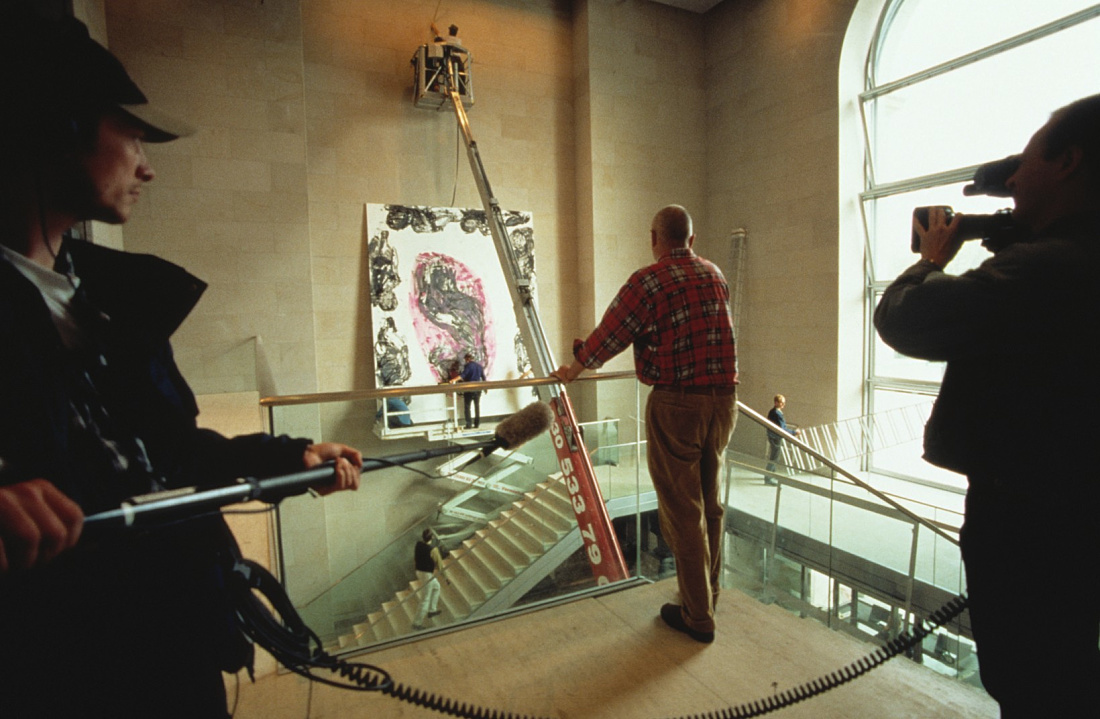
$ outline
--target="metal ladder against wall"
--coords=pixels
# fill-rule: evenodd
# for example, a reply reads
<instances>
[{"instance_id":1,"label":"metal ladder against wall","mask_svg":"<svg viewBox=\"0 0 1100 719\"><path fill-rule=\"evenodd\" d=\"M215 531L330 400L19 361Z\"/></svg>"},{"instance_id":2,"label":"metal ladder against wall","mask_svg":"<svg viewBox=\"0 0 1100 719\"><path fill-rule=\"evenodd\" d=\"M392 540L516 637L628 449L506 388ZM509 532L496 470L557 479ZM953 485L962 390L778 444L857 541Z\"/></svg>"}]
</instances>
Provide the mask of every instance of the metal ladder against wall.
<instances>
[{"instance_id":1,"label":"metal ladder against wall","mask_svg":"<svg viewBox=\"0 0 1100 719\"><path fill-rule=\"evenodd\" d=\"M747 240L747 228L738 228L731 232L729 238L730 244L729 248L730 274L728 282L731 288L731 314L735 337L740 337L740 321L743 299L743 287Z\"/></svg>"}]
</instances>

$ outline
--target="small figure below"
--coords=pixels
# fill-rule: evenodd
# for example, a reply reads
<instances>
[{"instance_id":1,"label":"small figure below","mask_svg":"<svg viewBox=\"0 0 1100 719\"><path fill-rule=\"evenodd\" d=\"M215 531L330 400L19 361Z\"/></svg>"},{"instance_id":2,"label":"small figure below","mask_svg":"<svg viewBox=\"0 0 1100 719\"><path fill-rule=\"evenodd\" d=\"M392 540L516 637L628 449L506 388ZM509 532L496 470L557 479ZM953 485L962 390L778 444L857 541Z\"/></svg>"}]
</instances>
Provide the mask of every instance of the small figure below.
<instances>
[{"instance_id":1,"label":"small figure below","mask_svg":"<svg viewBox=\"0 0 1100 719\"><path fill-rule=\"evenodd\" d=\"M463 392L465 429L479 428L480 423L480 397L483 391ZM467 352L464 356L465 364L460 375L456 379L449 380L452 384L460 381L465 382L485 382L486 378L482 365L476 361L471 353Z\"/></svg>"},{"instance_id":2,"label":"small figure below","mask_svg":"<svg viewBox=\"0 0 1100 719\"><path fill-rule=\"evenodd\" d=\"M430 528L423 530L421 539L416 543L414 553L414 564L417 577L422 585L420 590L421 594L419 606L412 627L416 630L423 629L426 618L437 616L441 613L438 609L438 605L441 589L438 576L442 559L442 555L439 545Z\"/></svg>"},{"instance_id":3,"label":"small figure below","mask_svg":"<svg viewBox=\"0 0 1100 719\"><path fill-rule=\"evenodd\" d=\"M776 461L780 453L782 438L778 433L768 430L768 461L763 481L767 485L778 485L773 475L776 469ZM787 425L783 411L786 404L785 395L777 394L774 398L774 406L767 415L767 419L792 436L798 436L798 430Z\"/></svg>"}]
</instances>

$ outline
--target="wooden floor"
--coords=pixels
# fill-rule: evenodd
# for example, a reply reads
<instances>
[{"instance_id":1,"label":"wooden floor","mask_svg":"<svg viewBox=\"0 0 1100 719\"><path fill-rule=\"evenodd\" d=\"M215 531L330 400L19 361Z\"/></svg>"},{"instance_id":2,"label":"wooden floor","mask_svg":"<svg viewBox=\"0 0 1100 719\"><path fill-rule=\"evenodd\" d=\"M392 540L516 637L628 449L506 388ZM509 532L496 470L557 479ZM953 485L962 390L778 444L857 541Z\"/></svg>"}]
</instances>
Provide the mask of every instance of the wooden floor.
<instances>
[{"instance_id":1,"label":"wooden floor","mask_svg":"<svg viewBox=\"0 0 1100 719\"><path fill-rule=\"evenodd\" d=\"M397 683L470 705L522 716L570 719L615 719L722 716L722 711L793 687L844 667L869 652L870 646L732 590L723 593L718 609L716 642L705 646L667 628L656 615L662 602L677 600L674 579L514 617L360 657L387 670ZM876 719L929 718L996 719L997 705L982 692L936 675L906 660L896 658L851 683L771 714L784 719L872 718ZM236 719L422 718L444 716L388 697L330 688L290 675L270 675L252 686L242 679Z\"/></svg>"}]
</instances>

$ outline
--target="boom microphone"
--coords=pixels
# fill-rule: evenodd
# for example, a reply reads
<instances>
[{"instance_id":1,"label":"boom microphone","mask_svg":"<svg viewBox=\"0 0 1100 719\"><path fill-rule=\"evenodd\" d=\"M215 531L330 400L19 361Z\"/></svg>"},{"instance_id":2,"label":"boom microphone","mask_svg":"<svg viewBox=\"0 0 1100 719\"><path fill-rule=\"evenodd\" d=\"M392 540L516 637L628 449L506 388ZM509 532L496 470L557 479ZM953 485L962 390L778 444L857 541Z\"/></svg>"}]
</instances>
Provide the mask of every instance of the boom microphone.
<instances>
[{"instance_id":1,"label":"boom microphone","mask_svg":"<svg viewBox=\"0 0 1100 719\"><path fill-rule=\"evenodd\" d=\"M365 458L361 470L367 472L458 453L469 452L479 452L482 458L498 449L515 449L548 429L553 419L553 412L547 404L536 401L500 422L491 440L472 444L455 445L378 458Z\"/></svg>"},{"instance_id":2,"label":"boom microphone","mask_svg":"<svg viewBox=\"0 0 1100 719\"><path fill-rule=\"evenodd\" d=\"M494 436L493 444L500 448L508 450L517 448L528 441L548 430L553 420L553 412L547 403L536 402L531 404L502 421L497 427Z\"/></svg>"},{"instance_id":3,"label":"boom microphone","mask_svg":"<svg viewBox=\"0 0 1100 719\"><path fill-rule=\"evenodd\" d=\"M84 521L85 532L102 527L130 527L137 523L155 523L167 520L193 517L230 504L254 500L276 503L288 496L302 493L313 487L321 487L333 483L335 470L331 461L317 467L290 474L260 480L250 477L237 479L236 484L207 490L189 487L130 498L114 509L87 516ZM498 449L515 449L547 430L553 420L553 412L547 403L535 402L500 422L491 441L467 445L453 445L403 454L363 460L361 473L392 467L452 454L474 451L484 457Z\"/></svg>"}]
</instances>

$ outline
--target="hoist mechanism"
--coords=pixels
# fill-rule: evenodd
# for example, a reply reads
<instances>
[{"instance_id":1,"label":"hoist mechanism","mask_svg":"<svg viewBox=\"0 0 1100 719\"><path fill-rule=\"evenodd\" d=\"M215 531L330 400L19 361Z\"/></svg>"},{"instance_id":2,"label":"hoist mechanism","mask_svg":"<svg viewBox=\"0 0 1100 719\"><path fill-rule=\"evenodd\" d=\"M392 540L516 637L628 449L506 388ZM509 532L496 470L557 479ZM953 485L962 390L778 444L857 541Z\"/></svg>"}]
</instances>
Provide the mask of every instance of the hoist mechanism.
<instances>
[{"instance_id":1,"label":"hoist mechanism","mask_svg":"<svg viewBox=\"0 0 1100 719\"><path fill-rule=\"evenodd\" d=\"M448 62L453 61L454 66L453 83L464 107L469 109L474 103L472 77L470 73L471 59L469 51L464 48L457 36L458 26L450 25L448 38L444 39L434 26L435 37L433 43L420 46L412 60L414 71L414 105L419 108L442 109L451 99L450 91L451 79L448 73Z\"/></svg>"}]
</instances>

